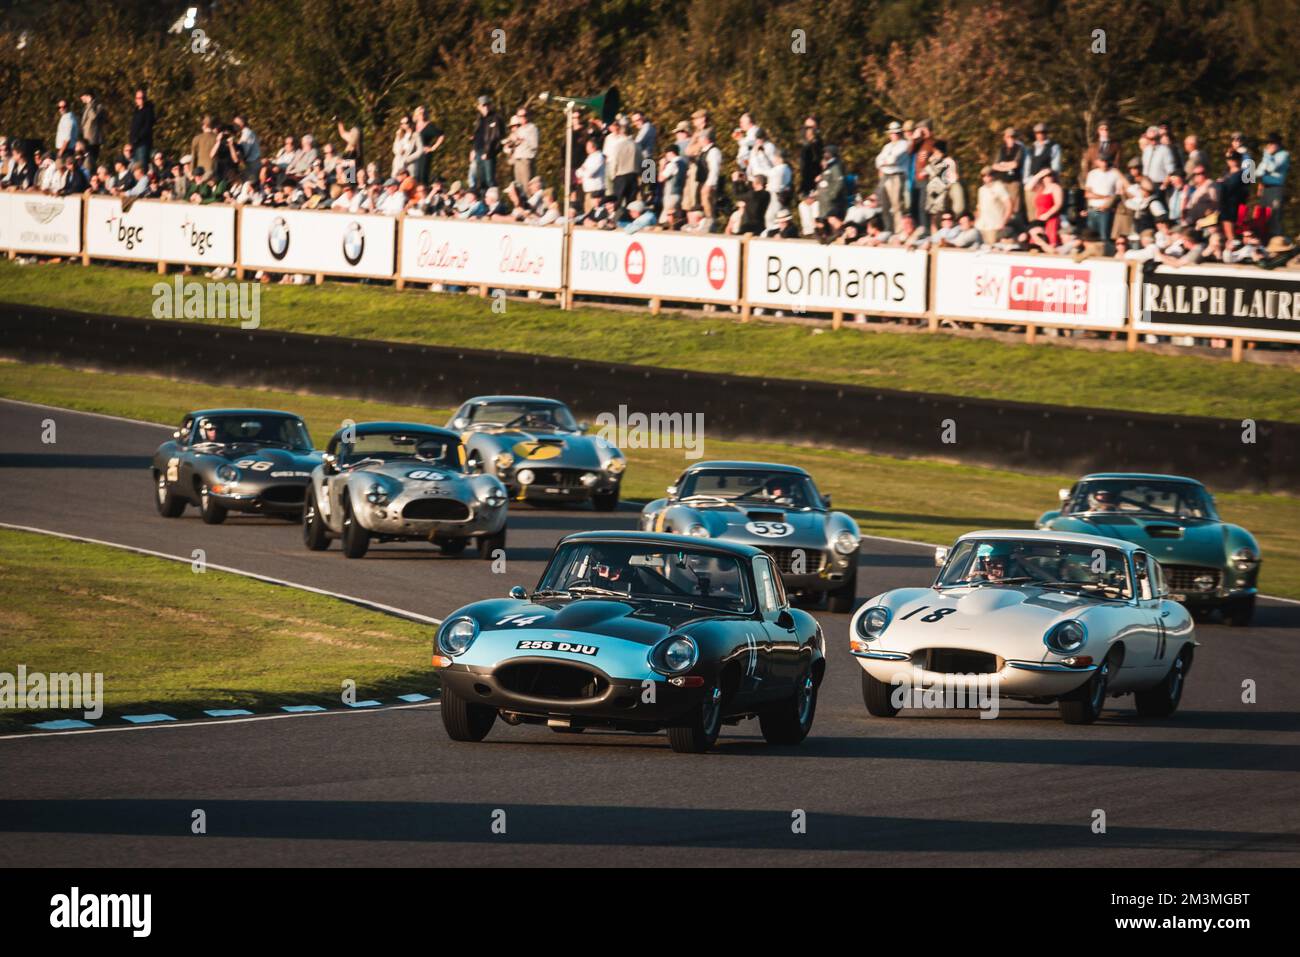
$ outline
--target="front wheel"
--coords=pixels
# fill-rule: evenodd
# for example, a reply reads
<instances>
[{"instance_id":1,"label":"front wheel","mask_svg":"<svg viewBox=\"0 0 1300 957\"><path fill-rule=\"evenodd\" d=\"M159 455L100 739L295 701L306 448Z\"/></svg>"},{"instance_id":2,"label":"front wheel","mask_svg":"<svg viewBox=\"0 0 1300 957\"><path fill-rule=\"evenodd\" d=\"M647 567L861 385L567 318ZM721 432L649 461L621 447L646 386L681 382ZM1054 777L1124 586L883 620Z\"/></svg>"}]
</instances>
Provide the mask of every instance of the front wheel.
<instances>
[{"instance_id":1,"label":"front wheel","mask_svg":"<svg viewBox=\"0 0 1300 957\"><path fill-rule=\"evenodd\" d=\"M704 696L703 700L694 710L685 724L667 729L669 742L673 751L681 753L703 753L712 748L719 736L722 718L721 688L714 688Z\"/></svg>"},{"instance_id":2,"label":"front wheel","mask_svg":"<svg viewBox=\"0 0 1300 957\"><path fill-rule=\"evenodd\" d=\"M303 538L305 546L310 550L321 551L328 549L330 541L325 525L318 512L314 494L309 490L303 513Z\"/></svg>"},{"instance_id":3,"label":"front wheel","mask_svg":"<svg viewBox=\"0 0 1300 957\"><path fill-rule=\"evenodd\" d=\"M1161 682L1152 688L1135 692L1135 703L1138 714L1143 717L1166 717L1176 712L1181 699L1189 664L1189 656L1185 649L1175 659L1170 669Z\"/></svg>"},{"instance_id":4,"label":"front wheel","mask_svg":"<svg viewBox=\"0 0 1300 957\"><path fill-rule=\"evenodd\" d=\"M341 540L343 551L346 557L354 559L363 557L368 550L370 539L370 533L357 521L350 505L345 497L343 504L344 513Z\"/></svg>"},{"instance_id":5,"label":"front wheel","mask_svg":"<svg viewBox=\"0 0 1300 957\"><path fill-rule=\"evenodd\" d=\"M876 717L895 717L901 709L894 701L892 695L893 687L888 683L879 680L863 669L862 676L862 694L868 713Z\"/></svg>"},{"instance_id":6,"label":"front wheel","mask_svg":"<svg viewBox=\"0 0 1300 957\"><path fill-rule=\"evenodd\" d=\"M226 508L218 503L212 495L206 482L200 484L199 492L200 504L200 514L203 522L210 525L216 525L224 522L228 513Z\"/></svg>"},{"instance_id":7,"label":"front wheel","mask_svg":"<svg viewBox=\"0 0 1300 957\"><path fill-rule=\"evenodd\" d=\"M1086 683L1078 689L1059 699L1058 706L1061 717L1066 724L1085 725L1094 723L1103 711L1112 665L1109 655L1094 672Z\"/></svg>"},{"instance_id":8,"label":"front wheel","mask_svg":"<svg viewBox=\"0 0 1300 957\"><path fill-rule=\"evenodd\" d=\"M487 736L497 718L497 709L489 706L474 704L467 701L445 686L442 691L440 710L445 730L452 740L464 742L480 742Z\"/></svg>"},{"instance_id":9,"label":"front wheel","mask_svg":"<svg viewBox=\"0 0 1300 957\"><path fill-rule=\"evenodd\" d=\"M1226 604L1223 612L1226 623L1232 627L1246 627L1250 625L1254 616L1257 598L1253 595L1230 599Z\"/></svg>"},{"instance_id":10,"label":"front wheel","mask_svg":"<svg viewBox=\"0 0 1300 957\"><path fill-rule=\"evenodd\" d=\"M451 556L459 555L464 552L466 545L466 539L462 538L451 538L439 537L434 540L434 543L443 554Z\"/></svg>"},{"instance_id":11,"label":"front wheel","mask_svg":"<svg viewBox=\"0 0 1300 957\"><path fill-rule=\"evenodd\" d=\"M493 534L479 536L477 545L479 558L485 560L492 560L498 551L504 552L506 546L507 532L505 526L498 532Z\"/></svg>"},{"instance_id":12,"label":"front wheel","mask_svg":"<svg viewBox=\"0 0 1300 957\"><path fill-rule=\"evenodd\" d=\"M768 744L783 745L795 745L801 743L810 731L815 714L818 688L811 672L801 679L795 694L789 698L768 707L759 712L760 729Z\"/></svg>"},{"instance_id":13,"label":"front wheel","mask_svg":"<svg viewBox=\"0 0 1300 957\"><path fill-rule=\"evenodd\" d=\"M172 492L165 475L155 472L155 503L158 513L165 518L177 518L183 513L186 506L185 500Z\"/></svg>"},{"instance_id":14,"label":"front wheel","mask_svg":"<svg viewBox=\"0 0 1300 957\"><path fill-rule=\"evenodd\" d=\"M857 580L857 553L852 556L852 563L849 574L843 584L828 593L827 610L832 613L851 613L856 602Z\"/></svg>"},{"instance_id":15,"label":"front wheel","mask_svg":"<svg viewBox=\"0 0 1300 957\"><path fill-rule=\"evenodd\" d=\"M619 490L617 487L610 491L593 493L591 501L595 511L604 512L614 511L617 507L619 499Z\"/></svg>"}]
</instances>

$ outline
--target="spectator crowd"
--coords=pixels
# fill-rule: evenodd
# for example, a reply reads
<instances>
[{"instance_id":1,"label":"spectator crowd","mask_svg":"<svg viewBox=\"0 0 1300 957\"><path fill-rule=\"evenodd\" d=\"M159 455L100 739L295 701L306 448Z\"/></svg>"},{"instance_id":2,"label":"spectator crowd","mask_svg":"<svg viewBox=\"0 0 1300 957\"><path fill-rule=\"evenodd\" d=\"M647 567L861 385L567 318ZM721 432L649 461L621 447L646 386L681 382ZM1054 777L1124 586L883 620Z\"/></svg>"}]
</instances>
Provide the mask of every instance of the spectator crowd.
<instances>
[{"instance_id":1,"label":"spectator crowd","mask_svg":"<svg viewBox=\"0 0 1300 957\"><path fill-rule=\"evenodd\" d=\"M848 170L814 114L803 119L799 144L779 145L755 117L743 112L725 137L704 109L664 131L642 110L633 110L608 122L575 109L563 148L572 149L572 181L550 185L538 174L539 130L527 103L505 118L488 96L477 97L474 134L459 148L422 105L400 118L388 154L367 159L360 127L335 119L322 142L311 133L291 134L266 147L242 113L225 120L205 115L187 147L176 156L155 144L157 113L144 88L134 92L125 142L108 144L109 114L92 89L56 103L52 140L0 137L0 188L64 195L87 193L194 203L230 203L368 213L552 224L565 222L565 188L574 225L634 232L646 229L812 239L829 244L922 248L936 246L1080 256L1109 256L1173 266L1209 262L1285 265L1300 252L1284 231L1283 215L1291 159L1282 135L1233 133L1229 142L1212 146L1161 121L1125 143L1102 121L1075 166L1045 123L1036 123L1027 137L1014 127L1005 129L969 193L948 142L924 119L888 123L867 176ZM443 152L464 148L464 178L448 182L432 173Z\"/></svg>"}]
</instances>

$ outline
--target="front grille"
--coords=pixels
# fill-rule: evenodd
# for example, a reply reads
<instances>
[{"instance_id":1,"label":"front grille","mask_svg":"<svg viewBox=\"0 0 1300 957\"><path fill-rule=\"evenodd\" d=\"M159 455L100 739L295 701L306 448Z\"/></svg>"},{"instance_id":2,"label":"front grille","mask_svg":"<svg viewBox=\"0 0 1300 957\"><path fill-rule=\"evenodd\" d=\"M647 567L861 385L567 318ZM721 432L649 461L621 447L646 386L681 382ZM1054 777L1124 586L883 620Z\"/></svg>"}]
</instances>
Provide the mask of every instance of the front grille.
<instances>
[{"instance_id":1,"label":"front grille","mask_svg":"<svg viewBox=\"0 0 1300 957\"><path fill-rule=\"evenodd\" d=\"M1161 563L1169 590L1181 593L1194 593L1217 590L1221 583L1221 569L1198 566L1176 565L1169 565ZM1197 585L1195 579L1208 575L1213 581L1213 585L1207 588L1203 588Z\"/></svg>"},{"instance_id":2,"label":"front grille","mask_svg":"<svg viewBox=\"0 0 1300 957\"><path fill-rule=\"evenodd\" d=\"M403 509L403 518L413 520L432 520L463 521L468 519L470 515L469 507L462 502L453 499L439 498L424 498L411 501Z\"/></svg>"},{"instance_id":3,"label":"front grille","mask_svg":"<svg viewBox=\"0 0 1300 957\"><path fill-rule=\"evenodd\" d=\"M269 487L261 493L261 497L264 502L276 504L300 504L304 501L306 485L282 485Z\"/></svg>"},{"instance_id":4,"label":"front grille","mask_svg":"<svg viewBox=\"0 0 1300 957\"><path fill-rule=\"evenodd\" d=\"M532 484L540 486L579 489L583 488L581 477L585 473L581 470L567 469L533 469L535 478Z\"/></svg>"},{"instance_id":5,"label":"front grille","mask_svg":"<svg viewBox=\"0 0 1300 957\"><path fill-rule=\"evenodd\" d=\"M912 656L913 663L928 671L951 674L987 674L996 673L1001 670L1002 662L997 656L988 653L959 649L937 648L916 650Z\"/></svg>"},{"instance_id":6,"label":"front grille","mask_svg":"<svg viewBox=\"0 0 1300 957\"><path fill-rule=\"evenodd\" d=\"M532 697L563 701L588 700L598 698L608 690L609 682L605 677L578 665L560 662L522 662L504 665L497 672L497 680L501 687L511 692Z\"/></svg>"},{"instance_id":7,"label":"front grille","mask_svg":"<svg viewBox=\"0 0 1300 957\"><path fill-rule=\"evenodd\" d=\"M773 559L779 571L783 574L817 574L822 570L826 559L825 553L818 550L797 548L781 546L763 546L763 550ZM796 559L802 554L802 570L795 571Z\"/></svg>"}]
</instances>

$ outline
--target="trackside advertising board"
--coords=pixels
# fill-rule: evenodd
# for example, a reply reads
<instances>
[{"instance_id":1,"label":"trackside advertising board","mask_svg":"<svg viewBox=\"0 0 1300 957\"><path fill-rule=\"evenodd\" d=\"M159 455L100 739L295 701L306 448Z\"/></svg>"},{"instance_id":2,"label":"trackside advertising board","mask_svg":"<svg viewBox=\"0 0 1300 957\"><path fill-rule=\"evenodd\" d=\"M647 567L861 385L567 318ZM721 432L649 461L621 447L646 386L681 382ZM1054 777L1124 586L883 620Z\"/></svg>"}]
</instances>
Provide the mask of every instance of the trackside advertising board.
<instances>
[{"instance_id":1,"label":"trackside advertising board","mask_svg":"<svg viewBox=\"0 0 1300 957\"><path fill-rule=\"evenodd\" d=\"M243 267L274 272L312 273L390 278L395 274L396 219L381 215L247 206L240 213L240 259Z\"/></svg>"},{"instance_id":2,"label":"trackside advertising board","mask_svg":"<svg viewBox=\"0 0 1300 957\"><path fill-rule=\"evenodd\" d=\"M486 223L408 216L403 219L399 272L404 279L463 285L484 285L500 287L517 287L555 291L561 289L563 278L563 228L501 223Z\"/></svg>"},{"instance_id":3,"label":"trackside advertising board","mask_svg":"<svg viewBox=\"0 0 1300 957\"><path fill-rule=\"evenodd\" d=\"M751 305L789 308L798 311L843 311L882 315L922 315L926 312L928 258L925 252L898 248L824 245L809 241L785 240L751 240L747 247L746 298Z\"/></svg>"},{"instance_id":4,"label":"trackside advertising board","mask_svg":"<svg viewBox=\"0 0 1300 957\"><path fill-rule=\"evenodd\" d=\"M1142 276L1134 285L1132 305L1135 329L1150 333L1253 338L1300 342L1300 272L1280 269L1267 271L1251 266L1162 267Z\"/></svg>"},{"instance_id":5,"label":"trackside advertising board","mask_svg":"<svg viewBox=\"0 0 1300 957\"><path fill-rule=\"evenodd\" d=\"M87 199L86 251L91 257L141 261L158 261L211 266L234 265L236 208L222 204L207 205L146 200L124 201L119 197L91 196Z\"/></svg>"},{"instance_id":6,"label":"trackside advertising board","mask_svg":"<svg viewBox=\"0 0 1300 957\"><path fill-rule=\"evenodd\" d=\"M59 197L33 192L0 192L0 249L57 255L75 255L81 251L82 231L82 198L78 196Z\"/></svg>"},{"instance_id":7,"label":"trackside advertising board","mask_svg":"<svg viewBox=\"0 0 1300 957\"><path fill-rule=\"evenodd\" d=\"M574 292L675 300L738 303L740 294L739 270L741 241L722 236L696 236L642 231L634 234L577 227L572 231L569 259L569 283Z\"/></svg>"},{"instance_id":8,"label":"trackside advertising board","mask_svg":"<svg viewBox=\"0 0 1300 957\"><path fill-rule=\"evenodd\" d=\"M1123 329L1127 317L1128 263L1116 260L1085 260L1078 262L1062 258L1029 255L997 254L941 249L935 254L936 277L934 311L938 316L1001 323L1068 326L1103 329Z\"/></svg>"}]
</instances>

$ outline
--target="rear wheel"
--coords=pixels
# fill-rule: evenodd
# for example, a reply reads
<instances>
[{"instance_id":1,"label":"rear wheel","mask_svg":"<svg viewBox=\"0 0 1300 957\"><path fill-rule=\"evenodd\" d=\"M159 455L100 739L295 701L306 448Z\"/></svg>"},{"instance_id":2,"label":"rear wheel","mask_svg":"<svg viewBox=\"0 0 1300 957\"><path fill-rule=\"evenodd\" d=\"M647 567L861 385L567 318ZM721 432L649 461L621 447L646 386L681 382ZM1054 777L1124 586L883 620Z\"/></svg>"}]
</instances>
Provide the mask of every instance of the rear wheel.
<instances>
[{"instance_id":1,"label":"rear wheel","mask_svg":"<svg viewBox=\"0 0 1300 957\"><path fill-rule=\"evenodd\" d=\"M315 495L309 490L303 513L303 538L305 546L309 549L315 551L320 551L328 549L330 541L325 525L319 514L316 505Z\"/></svg>"},{"instance_id":2,"label":"rear wheel","mask_svg":"<svg viewBox=\"0 0 1300 957\"><path fill-rule=\"evenodd\" d=\"M869 714L876 717L895 717L901 709L894 702L892 698L893 687L888 683L879 680L863 669L862 676L862 696Z\"/></svg>"},{"instance_id":3,"label":"rear wheel","mask_svg":"<svg viewBox=\"0 0 1300 957\"><path fill-rule=\"evenodd\" d=\"M1066 724L1081 725L1094 723L1103 711L1110 676L1113 668L1109 655L1094 672L1085 684L1057 701L1061 717Z\"/></svg>"},{"instance_id":4,"label":"rear wheel","mask_svg":"<svg viewBox=\"0 0 1300 957\"><path fill-rule=\"evenodd\" d=\"M343 527L341 537L342 549L347 558L362 558L368 550L370 539L370 533L356 520L351 506L346 497L343 500Z\"/></svg>"},{"instance_id":5,"label":"rear wheel","mask_svg":"<svg viewBox=\"0 0 1300 957\"><path fill-rule=\"evenodd\" d=\"M802 678L794 695L787 699L770 706L759 713L760 728L765 739L769 744L784 745L793 745L801 743L810 731L815 714L818 688L810 671Z\"/></svg>"},{"instance_id":6,"label":"rear wheel","mask_svg":"<svg viewBox=\"0 0 1300 957\"><path fill-rule=\"evenodd\" d=\"M668 738L672 750L681 753L702 753L709 750L715 744L720 732L722 715L721 696L721 688L714 688L704 696L703 700L693 711L686 724L668 729Z\"/></svg>"},{"instance_id":7,"label":"rear wheel","mask_svg":"<svg viewBox=\"0 0 1300 957\"><path fill-rule=\"evenodd\" d=\"M500 531L494 534L479 536L477 545L479 558L485 560L492 560L498 550L504 551L506 547L507 532L504 526Z\"/></svg>"},{"instance_id":8,"label":"rear wheel","mask_svg":"<svg viewBox=\"0 0 1300 957\"><path fill-rule=\"evenodd\" d=\"M206 482L202 482L199 489L200 506L200 514L204 523L212 525L220 524L224 522L228 514L227 509L218 503L212 495Z\"/></svg>"},{"instance_id":9,"label":"rear wheel","mask_svg":"<svg viewBox=\"0 0 1300 957\"><path fill-rule=\"evenodd\" d=\"M597 511L604 512L614 511L617 507L619 499L619 489L615 488L610 491L593 493L591 501L594 509Z\"/></svg>"},{"instance_id":10,"label":"rear wheel","mask_svg":"<svg viewBox=\"0 0 1300 957\"><path fill-rule=\"evenodd\" d=\"M1143 717L1166 717L1174 713L1178 708L1183 690L1190 659L1185 648L1174 661L1169 671L1160 683L1152 688L1135 692L1135 701L1138 714Z\"/></svg>"},{"instance_id":11,"label":"rear wheel","mask_svg":"<svg viewBox=\"0 0 1300 957\"><path fill-rule=\"evenodd\" d=\"M852 563L849 575L841 586L828 593L827 610L832 613L851 613L856 602L857 580L857 553L852 556Z\"/></svg>"},{"instance_id":12,"label":"rear wheel","mask_svg":"<svg viewBox=\"0 0 1300 957\"><path fill-rule=\"evenodd\" d=\"M440 710L445 730L452 740L466 742L478 742L483 740L492 728L497 716L497 708L470 703L445 686L442 691Z\"/></svg>"},{"instance_id":13,"label":"rear wheel","mask_svg":"<svg viewBox=\"0 0 1300 957\"><path fill-rule=\"evenodd\" d=\"M1255 612L1256 600L1254 595L1230 599L1225 605L1223 611L1225 621L1230 627L1246 627L1251 624Z\"/></svg>"},{"instance_id":14,"label":"rear wheel","mask_svg":"<svg viewBox=\"0 0 1300 957\"><path fill-rule=\"evenodd\" d=\"M168 518L177 518L183 513L186 506L185 500L172 492L165 475L155 472L155 503L158 513L162 516Z\"/></svg>"}]
</instances>

